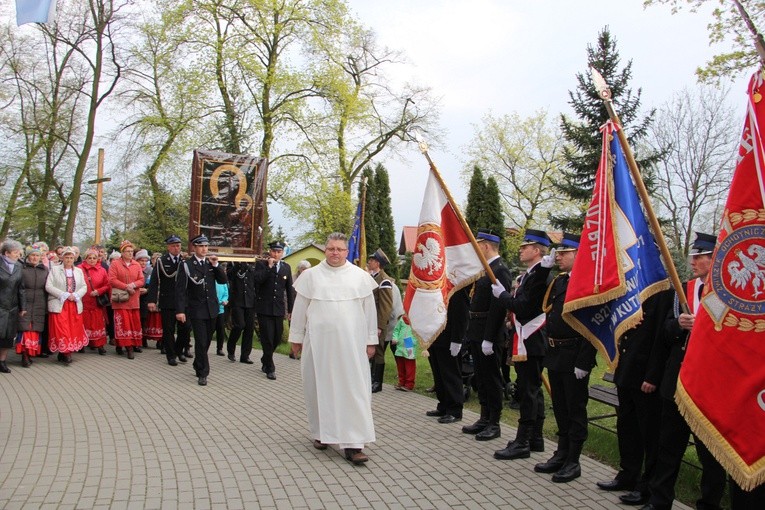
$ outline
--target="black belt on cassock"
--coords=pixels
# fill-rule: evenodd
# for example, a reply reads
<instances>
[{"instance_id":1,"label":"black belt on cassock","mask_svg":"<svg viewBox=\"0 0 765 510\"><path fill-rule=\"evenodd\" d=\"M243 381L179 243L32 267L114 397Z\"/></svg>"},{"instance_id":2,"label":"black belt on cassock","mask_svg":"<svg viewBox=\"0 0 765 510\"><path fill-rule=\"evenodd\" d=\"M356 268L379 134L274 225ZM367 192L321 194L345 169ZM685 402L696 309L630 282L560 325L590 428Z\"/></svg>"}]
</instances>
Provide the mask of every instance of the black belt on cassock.
<instances>
[{"instance_id":1,"label":"black belt on cassock","mask_svg":"<svg viewBox=\"0 0 765 510\"><path fill-rule=\"evenodd\" d=\"M565 346L572 345L578 342L584 338L580 337L577 337L561 339L551 338L548 337L548 344L552 347L560 347Z\"/></svg>"},{"instance_id":2,"label":"black belt on cassock","mask_svg":"<svg viewBox=\"0 0 765 510\"><path fill-rule=\"evenodd\" d=\"M484 318L488 317L489 312L488 311L482 312L475 312L471 311L470 313L469 311L469 316L471 319L478 318Z\"/></svg>"}]
</instances>

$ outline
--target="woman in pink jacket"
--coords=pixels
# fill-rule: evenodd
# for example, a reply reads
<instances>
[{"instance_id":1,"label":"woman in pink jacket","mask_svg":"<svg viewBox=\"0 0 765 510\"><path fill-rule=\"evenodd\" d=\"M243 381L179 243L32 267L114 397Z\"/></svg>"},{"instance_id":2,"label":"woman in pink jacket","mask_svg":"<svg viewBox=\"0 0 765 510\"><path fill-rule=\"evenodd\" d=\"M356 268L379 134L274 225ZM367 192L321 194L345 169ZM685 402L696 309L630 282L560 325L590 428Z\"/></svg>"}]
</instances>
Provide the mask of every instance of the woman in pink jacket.
<instances>
[{"instance_id":1,"label":"woman in pink jacket","mask_svg":"<svg viewBox=\"0 0 765 510\"><path fill-rule=\"evenodd\" d=\"M109 283L112 289L112 306L114 313L115 343L117 347L126 349L128 359L134 359L134 347L142 347L142 331L140 317L139 290L144 284L143 272L137 261L133 260L134 245L126 240L121 243L120 248L121 257L113 261L109 269ZM124 301L120 300L124 297L128 299Z\"/></svg>"},{"instance_id":2,"label":"woman in pink jacket","mask_svg":"<svg viewBox=\"0 0 765 510\"><path fill-rule=\"evenodd\" d=\"M100 355L105 355L106 335L106 312L104 308L98 301L99 297L104 295L108 298L110 290L109 276L100 263L98 251L90 247L85 253L85 259L80 266L84 274L87 285L87 292L83 298L83 319L91 350L97 348Z\"/></svg>"}]
</instances>

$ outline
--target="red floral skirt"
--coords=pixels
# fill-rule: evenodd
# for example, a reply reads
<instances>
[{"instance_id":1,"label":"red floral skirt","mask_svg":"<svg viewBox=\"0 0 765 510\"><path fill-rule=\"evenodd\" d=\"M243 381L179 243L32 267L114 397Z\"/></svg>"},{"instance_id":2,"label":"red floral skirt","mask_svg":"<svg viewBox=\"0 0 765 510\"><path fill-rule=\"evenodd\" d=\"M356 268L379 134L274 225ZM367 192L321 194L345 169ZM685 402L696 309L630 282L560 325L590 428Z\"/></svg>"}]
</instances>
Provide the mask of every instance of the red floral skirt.
<instances>
[{"instance_id":1,"label":"red floral skirt","mask_svg":"<svg viewBox=\"0 0 765 510\"><path fill-rule=\"evenodd\" d=\"M162 326L161 313L159 312L149 312L147 320L147 325L143 329L143 337L150 340L161 340L163 332Z\"/></svg>"},{"instance_id":2,"label":"red floral skirt","mask_svg":"<svg viewBox=\"0 0 765 510\"><path fill-rule=\"evenodd\" d=\"M105 324L105 313L102 307L97 307L93 309L83 311L83 321L87 337L89 341L88 345L92 348L102 347L106 344L107 338Z\"/></svg>"},{"instance_id":3,"label":"red floral skirt","mask_svg":"<svg viewBox=\"0 0 765 510\"><path fill-rule=\"evenodd\" d=\"M15 347L18 354L26 353L30 356L35 356L39 355L41 351L40 344L40 333L35 331L25 331L19 333Z\"/></svg>"},{"instance_id":4,"label":"red floral skirt","mask_svg":"<svg viewBox=\"0 0 765 510\"><path fill-rule=\"evenodd\" d=\"M140 313L139 309L114 309L114 316L115 343L117 347L142 347L142 330L140 318Z\"/></svg>"},{"instance_id":5,"label":"red floral skirt","mask_svg":"<svg viewBox=\"0 0 765 510\"><path fill-rule=\"evenodd\" d=\"M78 351L87 345L88 341L83 322L83 316L77 312L77 306L74 301L66 300L63 304L62 313L49 313L49 347L52 352L60 352L64 354Z\"/></svg>"}]
</instances>

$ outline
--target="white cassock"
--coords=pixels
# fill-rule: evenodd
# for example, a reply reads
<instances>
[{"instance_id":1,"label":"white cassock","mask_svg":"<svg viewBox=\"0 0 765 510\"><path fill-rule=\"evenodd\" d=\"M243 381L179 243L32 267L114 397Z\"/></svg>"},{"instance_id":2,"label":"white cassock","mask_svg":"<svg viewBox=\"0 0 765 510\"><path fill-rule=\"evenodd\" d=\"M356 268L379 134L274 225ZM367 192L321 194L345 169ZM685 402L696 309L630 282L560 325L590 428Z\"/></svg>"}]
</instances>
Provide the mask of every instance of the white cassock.
<instances>
[{"instance_id":1,"label":"white cassock","mask_svg":"<svg viewBox=\"0 0 765 510\"><path fill-rule=\"evenodd\" d=\"M292 313L289 337L289 343L302 344L301 371L311 437L327 444L337 444L341 448L363 448L364 444L375 441L375 435L371 407L371 382L369 361L366 351L366 345L378 345L376 313L373 291L379 286L367 272L348 262L339 267L330 266L325 260L318 265L305 271L293 285L297 294Z\"/></svg>"}]
</instances>

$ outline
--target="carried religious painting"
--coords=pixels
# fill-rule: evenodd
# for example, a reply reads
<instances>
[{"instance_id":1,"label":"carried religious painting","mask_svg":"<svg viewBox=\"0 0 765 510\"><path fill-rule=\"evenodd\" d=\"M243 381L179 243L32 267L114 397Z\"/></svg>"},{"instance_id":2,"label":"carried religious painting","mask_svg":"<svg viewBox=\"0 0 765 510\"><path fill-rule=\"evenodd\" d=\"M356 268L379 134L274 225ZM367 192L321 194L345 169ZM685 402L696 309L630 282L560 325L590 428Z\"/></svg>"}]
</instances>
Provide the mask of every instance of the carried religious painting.
<instances>
[{"instance_id":1,"label":"carried religious painting","mask_svg":"<svg viewBox=\"0 0 765 510\"><path fill-rule=\"evenodd\" d=\"M208 236L211 252L226 260L244 260L259 255L262 250L263 221L265 212L267 169L267 159L247 155L240 155L208 150L195 150L193 159L189 227L189 239L201 234Z\"/></svg>"}]
</instances>

